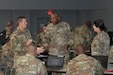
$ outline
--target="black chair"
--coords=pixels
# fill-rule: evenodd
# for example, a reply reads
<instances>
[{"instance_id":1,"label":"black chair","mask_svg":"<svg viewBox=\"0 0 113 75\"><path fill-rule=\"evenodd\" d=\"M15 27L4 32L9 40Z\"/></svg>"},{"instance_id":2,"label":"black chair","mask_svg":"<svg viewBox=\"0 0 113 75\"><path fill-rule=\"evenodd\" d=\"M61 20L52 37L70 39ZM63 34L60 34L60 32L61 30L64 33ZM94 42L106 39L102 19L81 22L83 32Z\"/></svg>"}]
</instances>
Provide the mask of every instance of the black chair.
<instances>
[{"instance_id":1,"label":"black chair","mask_svg":"<svg viewBox=\"0 0 113 75\"><path fill-rule=\"evenodd\" d=\"M98 60L105 69L107 69L108 61L108 56L91 56Z\"/></svg>"}]
</instances>

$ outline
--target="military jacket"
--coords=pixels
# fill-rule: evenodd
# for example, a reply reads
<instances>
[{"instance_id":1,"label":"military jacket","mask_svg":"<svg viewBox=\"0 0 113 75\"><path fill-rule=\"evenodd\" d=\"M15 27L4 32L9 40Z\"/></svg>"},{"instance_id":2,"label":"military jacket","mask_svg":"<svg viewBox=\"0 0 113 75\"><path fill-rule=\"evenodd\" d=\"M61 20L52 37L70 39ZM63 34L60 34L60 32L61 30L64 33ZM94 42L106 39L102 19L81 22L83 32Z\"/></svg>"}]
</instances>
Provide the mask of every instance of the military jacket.
<instances>
[{"instance_id":1,"label":"military jacket","mask_svg":"<svg viewBox=\"0 0 113 75\"><path fill-rule=\"evenodd\" d=\"M45 66L42 62L42 61L29 54L26 54L26 55L19 57L14 65L15 65L16 73L31 73L37 75L47 75L47 71Z\"/></svg>"},{"instance_id":2,"label":"military jacket","mask_svg":"<svg viewBox=\"0 0 113 75\"><path fill-rule=\"evenodd\" d=\"M90 30L87 25L83 25L76 27L74 31L74 47L76 50L76 46L79 44L83 44L87 47L90 47L92 40L91 41L92 37L92 34Z\"/></svg>"},{"instance_id":3,"label":"military jacket","mask_svg":"<svg viewBox=\"0 0 113 75\"><path fill-rule=\"evenodd\" d=\"M16 53L20 53L21 55L21 53L25 54L26 52L26 47L25 42L29 39L31 39L31 35L29 30L27 29L24 30L26 31L21 31L17 26L17 28L12 34L10 38L11 42L11 47L14 52L14 55Z\"/></svg>"},{"instance_id":4,"label":"military jacket","mask_svg":"<svg viewBox=\"0 0 113 75\"><path fill-rule=\"evenodd\" d=\"M91 54L94 55L105 55L103 56L109 55L110 39L109 36L106 32L102 31L96 35L93 40L91 46Z\"/></svg>"},{"instance_id":5,"label":"military jacket","mask_svg":"<svg viewBox=\"0 0 113 75\"><path fill-rule=\"evenodd\" d=\"M48 41L46 37L46 33L44 32L42 32L38 34L37 35L35 39L36 44L39 46L44 46L47 50L48 45Z\"/></svg>"},{"instance_id":6,"label":"military jacket","mask_svg":"<svg viewBox=\"0 0 113 75\"><path fill-rule=\"evenodd\" d=\"M104 71L104 70L100 63L95 59L91 57L84 54L81 54L71 60L68 64L67 66L67 70L66 75L102 75Z\"/></svg>"},{"instance_id":7,"label":"military jacket","mask_svg":"<svg viewBox=\"0 0 113 75\"><path fill-rule=\"evenodd\" d=\"M54 26L51 22L47 27L46 30L46 34L47 38L49 41L50 49L49 50L49 54L52 55L65 55L67 53L66 46L68 44L70 44L68 42L71 34L70 27L68 23L66 22L61 22L59 23L55 25Z\"/></svg>"}]
</instances>

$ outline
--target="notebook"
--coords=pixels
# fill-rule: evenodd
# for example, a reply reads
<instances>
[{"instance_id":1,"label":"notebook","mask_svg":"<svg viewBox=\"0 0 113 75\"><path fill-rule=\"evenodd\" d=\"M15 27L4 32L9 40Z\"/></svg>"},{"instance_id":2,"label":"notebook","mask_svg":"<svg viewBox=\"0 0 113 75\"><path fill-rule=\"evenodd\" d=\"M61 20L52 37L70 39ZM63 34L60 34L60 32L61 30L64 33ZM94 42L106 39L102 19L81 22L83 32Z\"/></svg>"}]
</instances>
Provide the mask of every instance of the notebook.
<instances>
[{"instance_id":1,"label":"notebook","mask_svg":"<svg viewBox=\"0 0 113 75\"><path fill-rule=\"evenodd\" d=\"M108 56L91 56L98 60L105 69L107 69L108 60Z\"/></svg>"},{"instance_id":2,"label":"notebook","mask_svg":"<svg viewBox=\"0 0 113 75\"><path fill-rule=\"evenodd\" d=\"M48 56L48 58L46 64L47 68L52 69L62 69L63 68L64 60L64 56Z\"/></svg>"}]
</instances>

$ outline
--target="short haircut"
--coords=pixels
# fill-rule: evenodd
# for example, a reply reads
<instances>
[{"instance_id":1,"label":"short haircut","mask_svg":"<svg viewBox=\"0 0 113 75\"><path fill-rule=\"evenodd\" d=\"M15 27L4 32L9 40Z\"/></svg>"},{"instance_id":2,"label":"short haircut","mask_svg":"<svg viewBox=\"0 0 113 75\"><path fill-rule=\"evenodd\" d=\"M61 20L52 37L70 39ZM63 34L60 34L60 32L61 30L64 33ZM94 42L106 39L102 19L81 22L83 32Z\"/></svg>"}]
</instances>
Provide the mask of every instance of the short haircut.
<instances>
[{"instance_id":1,"label":"short haircut","mask_svg":"<svg viewBox=\"0 0 113 75\"><path fill-rule=\"evenodd\" d=\"M19 16L18 18L17 16L17 24L19 24L22 20L22 19L26 18L25 19L27 18L23 16Z\"/></svg>"},{"instance_id":2,"label":"short haircut","mask_svg":"<svg viewBox=\"0 0 113 75\"><path fill-rule=\"evenodd\" d=\"M37 50L37 46L35 42L33 42L27 46L27 50L30 51L32 51Z\"/></svg>"}]
</instances>

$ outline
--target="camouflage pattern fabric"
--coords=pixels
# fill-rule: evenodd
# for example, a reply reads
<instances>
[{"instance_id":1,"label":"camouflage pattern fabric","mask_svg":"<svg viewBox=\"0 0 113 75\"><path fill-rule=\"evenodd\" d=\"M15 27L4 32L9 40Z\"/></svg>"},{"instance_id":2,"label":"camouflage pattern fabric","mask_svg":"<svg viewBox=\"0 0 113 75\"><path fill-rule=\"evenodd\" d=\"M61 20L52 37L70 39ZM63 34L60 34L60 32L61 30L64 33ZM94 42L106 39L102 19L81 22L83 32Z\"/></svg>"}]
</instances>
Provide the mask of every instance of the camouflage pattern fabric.
<instances>
[{"instance_id":1,"label":"camouflage pattern fabric","mask_svg":"<svg viewBox=\"0 0 113 75\"><path fill-rule=\"evenodd\" d=\"M93 40L91 46L91 54L94 55L99 55L108 56L109 54L110 40L109 36L106 32L102 31L96 35Z\"/></svg>"},{"instance_id":2,"label":"camouflage pattern fabric","mask_svg":"<svg viewBox=\"0 0 113 75\"><path fill-rule=\"evenodd\" d=\"M47 27L46 29L46 33L47 39L50 41L48 42L50 47L49 50L49 54L52 55L64 55L66 59L66 64L69 58L69 54L67 50L67 45L69 45L68 40L69 42L71 33L69 24L66 22L61 22L59 23L55 25L54 26L51 22Z\"/></svg>"},{"instance_id":3,"label":"camouflage pattern fabric","mask_svg":"<svg viewBox=\"0 0 113 75\"><path fill-rule=\"evenodd\" d=\"M12 34L10 38L11 46L12 51L13 49L14 55L14 61L17 60L18 57L26 54L26 47L25 42L29 39L31 39L31 35L29 30L27 29L24 30L26 31L21 31L17 26L17 28Z\"/></svg>"},{"instance_id":4,"label":"camouflage pattern fabric","mask_svg":"<svg viewBox=\"0 0 113 75\"><path fill-rule=\"evenodd\" d=\"M61 55L65 56L64 64L64 68L65 68L69 60L69 51L67 50L67 46L71 44L71 42L69 42L71 38L70 39L71 35L70 26L67 22L61 22L59 23L55 25L54 26L51 22L46 28L46 35L47 39L49 42L48 41L49 47L49 55ZM51 74L54 75L58 75L58 73L56 74Z\"/></svg>"},{"instance_id":5,"label":"camouflage pattern fabric","mask_svg":"<svg viewBox=\"0 0 113 75\"><path fill-rule=\"evenodd\" d=\"M16 73L30 73L36 75L48 75L47 72L46 68L42 62L42 61L29 54L27 54L18 58L15 64Z\"/></svg>"},{"instance_id":6,"label":"camouflage pattern fabric","mask_svg":"<svg viewBox=\"0 0 113 75\"><path fill-rule=\"evenodd\" d=\"M68 64L67 66L67 70L66 75L103 75L104 69L99 62L95 59L91 57L84 54L81 54L71 60Z\"/></svg>"},{"instance_id":7,"label":"camouflage pattern fabric","mask_svg":"<svg viewBox=\"0 0 113 75\"><path fill-rule=\"evenodd\" d=\"M13 65L13 52L10 45L10 41L6 42L2 47L2 52L1 59L3 64L6 65L11 68Z\"/></svg>"},{"instance_id":8,"label":"camouflage pattern fabric","mask_svg":"<svg viewBox=\"0 0 113 75\"><path fill-rule=\"evenodd\" d=\"M12 32L11 28L10 30L9 27L6 27L5 31L6 29L6 38L9 38Z\"/></svg>"},{"instance_id":9,"label":"camouflage pattern fabric","mask_svg":"<svg viewBox=\"0 0 113 75\"><path fill-rule=\"evenodd\" d=\"M76 46L80 44L84 44L85 46L90 48L92 36L92 34L90 30L87 25L83 25L76 27L74 31L74 47L76 51Z\"/></svg>"},{"instance_id":10,"label":"camouflage pattern fabric","mask_svg":"<svg viewBox=\"0 0 113 75\"><path fill-rule=\"evenodd\" d=\"M42 32L38 34L37 35L35 39L35 43L36 41L37 46L44 46L45 49L49 48L48 47L48 39L47 41L45 32Z\"/></svg>"}]
</instances>

